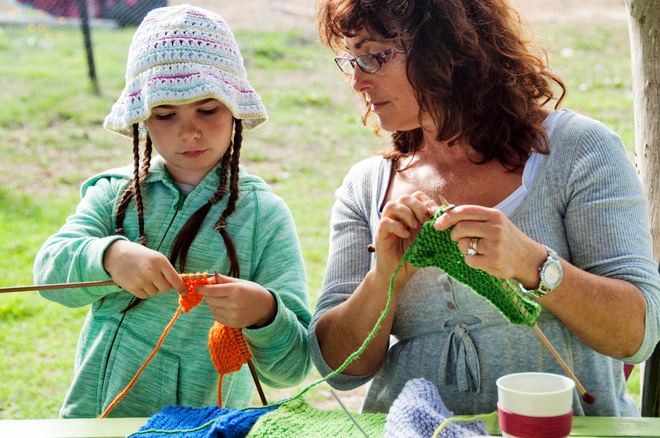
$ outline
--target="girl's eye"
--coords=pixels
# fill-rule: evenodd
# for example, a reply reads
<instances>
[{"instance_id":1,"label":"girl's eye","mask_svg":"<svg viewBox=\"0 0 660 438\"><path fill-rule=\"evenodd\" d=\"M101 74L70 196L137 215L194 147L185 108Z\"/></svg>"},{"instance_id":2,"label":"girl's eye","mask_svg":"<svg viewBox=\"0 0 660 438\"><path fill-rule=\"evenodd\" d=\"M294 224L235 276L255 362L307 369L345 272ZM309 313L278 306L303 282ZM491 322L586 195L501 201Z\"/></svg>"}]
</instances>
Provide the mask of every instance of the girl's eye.
<instances>
[{"instance_id":1,"label":"girl's eye","mask_svg":"<svg viewBox=\"0 0 660 438\"><path fill-rule=\"evenodd\" d=\"M219 109L218 107L215 107L211 109L200 109L200 113L201 113L204 115L211 115L216 113L220 110Z\"/></svg>"},{"instance_id":2,"label":"girl's eye","mask_svg":"<svg viewBox=\"0 0 660 438\"><path fill-rule=\"evenodd\" d=\"M154 114L157 120L167 120L171 119L174 115L173 113L169 113L167 114Z\"/></svg>"}]
</instances>

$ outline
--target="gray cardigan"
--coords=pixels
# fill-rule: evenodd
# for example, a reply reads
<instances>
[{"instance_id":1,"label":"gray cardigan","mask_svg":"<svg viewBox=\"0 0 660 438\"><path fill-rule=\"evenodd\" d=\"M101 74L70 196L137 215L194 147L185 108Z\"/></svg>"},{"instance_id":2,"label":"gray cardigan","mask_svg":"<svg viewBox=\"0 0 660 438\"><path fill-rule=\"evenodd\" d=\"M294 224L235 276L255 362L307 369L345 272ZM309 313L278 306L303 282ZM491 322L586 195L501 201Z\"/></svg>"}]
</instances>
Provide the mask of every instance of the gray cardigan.
<instances>
[{"instance_id":1,"label":"gray cardigan","mask_svg":"<svg viewBox=\"0 0 660 438\"><path fill-rule=\"evenodd\" d=\"M622 361L639 364L649 356L660 337L660 278L652 254L652 241L647 220L647 203L637 176L619 137L594 120L565 110L550 136L551 154L546 157L521 203L508 218L530 237L556 250L565 260L593 274L629 281L641 290L646 300L646 329L643 344L633 357L616 359L602 355L587 347L549 311L542 311L537 323L587 390L597 396L595 405L585 405L576 389L574 396L575 415L639 416L638 409L627 394ZM337 375L328 381L333 386L344 391L371 382L363 406L363 412L386 412L407 381L421 377L435 383L447 407L456 415L496 411L497 393L495 380L504 374L525 371L564 372L529 327L510 324L494 306L466 286L451 279L442 270L432 267L419 270L409 282L396 307L390 347L384 362L373 374L362 376ZM309 331L310 347L315 364L324 376L332 371L323 359L315 333L316 323L322 314L347 299L373 266L376 259L365 249L373 240L380 217L377 199L379 176L386 163L382 157L374 157L354 165L336 194L337 198L332 214L329 256L322 295L318 301Z\"/></svg>"}]
</instances>

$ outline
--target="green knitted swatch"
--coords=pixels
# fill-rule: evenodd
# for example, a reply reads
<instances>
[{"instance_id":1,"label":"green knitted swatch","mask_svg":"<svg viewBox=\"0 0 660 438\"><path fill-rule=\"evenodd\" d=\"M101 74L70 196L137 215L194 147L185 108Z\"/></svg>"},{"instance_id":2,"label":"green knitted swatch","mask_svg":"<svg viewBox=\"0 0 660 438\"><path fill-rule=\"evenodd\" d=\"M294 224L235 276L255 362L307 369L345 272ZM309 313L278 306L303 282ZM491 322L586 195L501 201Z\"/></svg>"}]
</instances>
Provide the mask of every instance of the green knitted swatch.
<instances>
[{"instance_id":1,"label":"green knitted swatch","mask_svg":"<svg viewBox=\"0 0 660 438\"><path fill-rule=\"evenodd\" d=\"M297 398L260 417L250 431L246 438L281 437L323 437L364 438L364 434L356 427L348 415L340 410L321 410L308 405L304 398ZM375 438L384 436L384 428L386 421L386 413L366 413L353 416L355 420L369 437Z\"/></svg>"},{"instance_id":2,"label":"green knitted swatch","mask_svg":"<svg viewBox=\"0 0 660 438\"><path fill-rule=\"evenodd\" d=\"M441 231L432 228L436 220L445 210L441 207L436 213L433 219L425 223L414 241L403 256L402 260L394 274L395 277L405 261L418 268L433 266L440 268L452 278L467 285L490 302L513 324L523 324L532 327L536 324L536 318L540 312L540 306L535 302L525 298L516 292L505 280L501 280L481 270L469 267L465 262L465 255L460 252L457 242L450 239L451 228Z\"/></svg>"}]
</instances>

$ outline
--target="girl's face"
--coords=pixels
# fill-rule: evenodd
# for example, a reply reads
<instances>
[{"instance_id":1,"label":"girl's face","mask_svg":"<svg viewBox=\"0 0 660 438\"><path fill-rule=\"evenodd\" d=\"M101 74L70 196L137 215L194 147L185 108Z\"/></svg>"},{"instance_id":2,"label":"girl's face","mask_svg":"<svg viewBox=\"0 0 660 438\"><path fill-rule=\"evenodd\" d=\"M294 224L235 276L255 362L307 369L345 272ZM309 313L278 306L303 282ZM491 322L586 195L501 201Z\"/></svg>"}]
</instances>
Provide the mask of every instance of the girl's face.
<instances>
[{"instance_id":1,"label":"girl's face","mask_svg":"<svg viewBox=\"0 0 660 438\"><path fill-rule=\"evenodd\" d=\"M420 107L415 97L412 86L407 78L406 69L406 54L398 54L396 57L381 65L379 70L374 73L366 73L356 66L351 79L351 87L358 92L363 93L371 111L376 114L380 127L387 131L408 131L420 127L419 118ZM395 47L400 41L376 39L363 30L353 37L346 37L344 41L349 56L355 57L366 54L376 54Z\"/></svg>"},{"instance_id":2,"label":"girl's face","mask_svg":"<svg viewBox=\"0 0 660 438\"><path fill-rule=\"evenodd\" d=\"M196 186L220 160L231 142L233 127L233 116L231 112L226 106L216 99L206 99L187 104L175 105L163 105L152 108L151 115L145 122L149 135L156 150L165 159L165 166L171 177L177 182Z\"/></svg>"}]
</instances>

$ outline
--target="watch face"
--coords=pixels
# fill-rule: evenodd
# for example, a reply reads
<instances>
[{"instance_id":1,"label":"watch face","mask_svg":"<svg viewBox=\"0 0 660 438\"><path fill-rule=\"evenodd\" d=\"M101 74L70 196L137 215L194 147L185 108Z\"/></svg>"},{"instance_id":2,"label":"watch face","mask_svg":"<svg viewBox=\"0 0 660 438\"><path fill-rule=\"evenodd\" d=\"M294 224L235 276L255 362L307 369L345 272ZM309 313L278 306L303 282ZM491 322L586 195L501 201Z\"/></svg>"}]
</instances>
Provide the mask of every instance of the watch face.
<instances>
[{"instance_id":1,"label":"watch face","mask_svg":"<svg viewBox=\"0 0 660 438\"><path fill-rule=\"evenodd\" d=\"M553 261L555 262L548 263L543 270L542 275L542 280L549 288L553 288L558 285L562 278L562 273L561 266L558 261Z\"/></svg>"}]
</instances>

